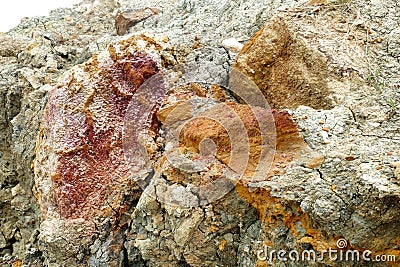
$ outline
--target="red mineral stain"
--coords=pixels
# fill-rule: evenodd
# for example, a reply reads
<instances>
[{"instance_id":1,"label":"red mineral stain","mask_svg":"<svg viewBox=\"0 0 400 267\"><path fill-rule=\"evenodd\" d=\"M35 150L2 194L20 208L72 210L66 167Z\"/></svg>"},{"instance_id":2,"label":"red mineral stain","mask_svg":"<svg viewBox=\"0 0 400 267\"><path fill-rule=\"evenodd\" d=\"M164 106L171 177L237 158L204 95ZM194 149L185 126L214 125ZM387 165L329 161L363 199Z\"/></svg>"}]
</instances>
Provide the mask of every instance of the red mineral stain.
<instances>
[{"instance_id":1,"label":"red mineral stain","mask_svg":"<svg viewBox=\"0 0 400 267\"><path fill-rule=\"evenodd\" d=\"M124 115L133 94L144 82L159 71L156 62L149 56L139 52L135 54L131 54L120 60L116 59L112 64L97 70L95 75L90 77L98 77L90 81L96 92L85 100L83 112L86 118L85 123L86 129L82 137L81 145L74 150L58 152L59 156L55 174L51 177L54 184L53 204L61 217L68 218L89 217L96 213L101 212L102 207L114 201L120 190L127 183L126 179L129 175L129 167L124 158L122 143L122 129ZM72 124L67 131L69 138L73 137L76 128L81 126ZM53 111L57 104L49 103L48 105ZM69 91L68 86L60 89ZM57 101L55 97L49 100Z\"/></svg>"}]
</instances>

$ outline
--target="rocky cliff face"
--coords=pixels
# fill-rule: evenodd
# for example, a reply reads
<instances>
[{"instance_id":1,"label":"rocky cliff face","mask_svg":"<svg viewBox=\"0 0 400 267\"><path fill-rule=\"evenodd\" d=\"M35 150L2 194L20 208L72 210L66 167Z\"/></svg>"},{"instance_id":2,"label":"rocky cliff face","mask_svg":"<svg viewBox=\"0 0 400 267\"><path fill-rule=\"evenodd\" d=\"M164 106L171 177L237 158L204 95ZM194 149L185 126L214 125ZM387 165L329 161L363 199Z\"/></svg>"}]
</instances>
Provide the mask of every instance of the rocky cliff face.
<instances>
[{"instance_id":1,"label":"rocky cliff face","mask_svg":"<svg viewBox=\"0 0 400 267\"><path fill-rule=\"evenodd\" d=\"M1 106L0 175L0 262L6 266L361 266L398 266L400 259L400 135L399 131L400 39L400 5L395 1L294 1L290 4L279 1L152 1L85 1L73 8L55 10L47 17L28 19L9 32L0 35L0 100ZM323 252L338 249L342 255L359 252L360 259L332 258ZM316 251L316 257L301 258L304 251Z\"/></svg>"}]
</instances>

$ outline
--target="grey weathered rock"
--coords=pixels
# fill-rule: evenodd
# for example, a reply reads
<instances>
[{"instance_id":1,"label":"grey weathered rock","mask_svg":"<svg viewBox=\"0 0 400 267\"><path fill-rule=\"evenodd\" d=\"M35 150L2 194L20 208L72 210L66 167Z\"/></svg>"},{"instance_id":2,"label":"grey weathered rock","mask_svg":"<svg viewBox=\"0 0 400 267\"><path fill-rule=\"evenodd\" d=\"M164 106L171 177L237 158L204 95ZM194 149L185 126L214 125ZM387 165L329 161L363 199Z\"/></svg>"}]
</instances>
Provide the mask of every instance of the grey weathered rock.
<instances>
[{"instance_id":1,"label":"grey weathered rock","mask_svg":"<svg viewBox=\"0 0 400 267\"><path fill-rule=\"evenodd\" d=\"M399 180L399 105L400 93L399 34L400 8L397 1L315 1L329 3L319 6L308 6L306 1L293 1L289 4L274 0L256 1L124 1L86 1L70 9L57 9L48 16L24 20L19 26L0 36L0 204L0 264L30 264L34 266L161 266L262 266L266 262L257 261L257 252L265 244L274 249L314 249L319 251L335 244L338 237L346 238L351 248L368 249L378 254L394 254L400 261L399 246L400 197ZM162 56L166 65L185 64L186 69L181 81L228 85L227 73L234 62L249 75L265 94L273 107L289 109L311 151L288 163L279 163L282 171L266 180L237 186L236 190L214 203L189 209L175 208L146 194L133 197L120 221L115 221L113 216L105 217L94 224L84 218L60 219L54 214L42 213L35 195L42 197L35 187L32 163L35 158L35 147L48 96L62 73L88 60L96 53L107 49L109 44L118 42L114 18L122 11L156 8L162 11L134 25L123 39L132 34L146 33L168 43ZM313 262L278 262L275 266L344 266L386 266L386 263L348 262L314 263ZM246 45L239 55L221 46L222 41L232 37ZM196 181L197 175L184 175L179 182ZM233 96L220 96L234 102Z\"/></svg>"}]
</instances>

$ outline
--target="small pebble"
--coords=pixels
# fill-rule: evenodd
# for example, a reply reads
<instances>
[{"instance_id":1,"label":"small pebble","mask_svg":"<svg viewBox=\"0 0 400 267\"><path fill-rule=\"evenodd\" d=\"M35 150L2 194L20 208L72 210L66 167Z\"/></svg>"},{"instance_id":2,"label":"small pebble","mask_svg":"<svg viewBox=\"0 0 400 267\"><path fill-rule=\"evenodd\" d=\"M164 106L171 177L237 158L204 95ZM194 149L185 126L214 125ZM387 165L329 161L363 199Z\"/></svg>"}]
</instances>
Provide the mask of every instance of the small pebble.
<instances>
[{"instance_id":1,"label":"small pebble","mask_svg":"<svg viewBox=\"0 0 400 267\"><path fill-rule=\"evenodd\" d=\"M238 52L242 49L244 45L242 44L234 38L229 38L222 41L222 45L224 48L233 52Z\"/></svg>"}]
</instances>

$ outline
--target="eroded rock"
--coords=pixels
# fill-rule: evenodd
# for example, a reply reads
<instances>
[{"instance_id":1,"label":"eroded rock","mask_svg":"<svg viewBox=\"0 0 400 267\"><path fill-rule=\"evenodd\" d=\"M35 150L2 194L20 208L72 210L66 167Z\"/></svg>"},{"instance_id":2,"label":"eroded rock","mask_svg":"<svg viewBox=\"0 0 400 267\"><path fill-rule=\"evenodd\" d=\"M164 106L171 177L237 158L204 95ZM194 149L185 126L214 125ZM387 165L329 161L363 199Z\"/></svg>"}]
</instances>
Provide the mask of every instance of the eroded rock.
<instances>
[{"instance_id":1,"label":"eroded rock","mask_svg":"<svg viewBox=\"0 0 400 267\"><path fill-rule=\"evenodd\" d=\"M124 35L130 27L142 21L147 18L160 12L161 11L155 8L144 8L146 9L135 11L128 11L122 12L117 16L115 20L115 24L116 30L118 35Z\"/></svg>"},{"instance_id":2,"label":"eroded rock","mask_svg":"<svg viewBox=\"0 0 400 267\"><path fill-rule=\"evenodd\" d=\"M373 255L390 254L399 257L399 196L398 169L399 155L398 72L398 23L400 15L397 1L311 1L315 6L307 6L305 1L292 1L297 7L276 1L180 2L150 1L109 1L84 2L76 8L56 11L47 17L26 20L10 33L1 35L1 55L0 134L0 194L2 207L0 229L1 263L74 266L134 265L141 266L210 266L216 264L224 266L263 266L267 263L257 258L257 252L265 244L272 249L313 249L317 251L336 246L339 237L347 239L348 249L371 250ZM168 121L178 121L200 113L201 109L189 110L195 100L202 107L213 107L222 102L238 113L248 127L251 154L257 154L260 142L258 130L249 113L247 103L224 88L230 84L227 74L236 57L235 51L220 47L224 39L233 37L243 43L259 30L239 54L235 65L258 85L273 107L288 109L271 111L277 125L276 153L271 168L262 179L243 179L226 194L211 203L200 205L198 191L183 190L218 180L231 158L226 131L209 119L199 119L187 124L182 133L181 152L190 159L197 159L201 154L218 156L209 170L188 173L187 167L205 167L200 164L191 165L186 161L177 169L166 156L165 129ZM147 178L151 185L143 195L134 181L127 178L131 167L121 155L121 118L134 90L166 67L178 63L187 64L180 77L187 88L181 99L173 92L158 112L152 109L151 125L143 125L150 165L154 170ZM164 42L142 37L135 45L133 40L115 45L115 17L123 10L142 10L151 5L163 11L132 26L128 31L134 33L151 31ZM85 62L95 51L107 50L67 73L51 95L35 160L41 213L31 193L33 174L31 169L37 133L49 92L58 76L74 65ZM343 262L316 262L286 262L293 266L342 266ZM351 266L396 266L397 262L391 263L345 262ZM258 160L258 156L250 158L245 175L251 174ZM253 105L258 114L265 114L265 106ZM150 43L149 49L129 50ZM147 55L153 60L158 69L147 63ZM174 204L183 204L193 208L177 208ZM265 24L278 8L278 15ZM169 40L169 46L164 50L163 43ZM36 229L42 220L40 232ZM219 189L225 190L226 182Z\"/></svg>"},{"instance_id":3,"label":"eroded rock","mask_svg":"<svg viewBox=\"0 0 400 267\"><path fill-rule=\"evenodd\" d=\"M123 237L118 244L108 244L114 242L112 238L123 232L127 222L122 219L124 212L132 208L132 202L136 201L140 195L140 189L130 178L129 166L124 157L122 142L123 120L127 106L138 87L162 68L160 53L161 46L151 38L144 36L136 36L109 46L108 50L96 55L88 62L72 69L63 76L59 84L52 90L45 110L44 121L39 138L35 163L36 191L44 218L40 239L43 240L50 258L54 257L66 260L72 264L86 261L86 254L82 251L82 244L87 249L94 239L99 238L98 225L108 221L107 229L112 230L111 239L101 243L102 254L115 250L115 261L120 262L119 254L123 250ZM63 242L75 244L64 255L57 250L58 246L63 246ZM58 234L68 230L68 235L63 237L63 241L58 241Z\"/></svg>"},{"instance_id":4,"label":"eroded rock","mask_svg":"<svg viewBox=\"0 0 400 267\"><path fill-rule=\"evenodd\" d=\"M371 250L373 256L385 254L397 259L399 254L398 230L393 231L390 238L385 229L398 229L400 188L396 178L398 171L390 161L393 155L390 142L398 143L398 117L389 118L385 111L389 112L386 106L374 102L376 92L368 80L368 71L371 63L365 49L377 50L377 46L366 46L358 37L365 33L372 34L369 28L358 20L354 20L355 27L351 32L352 37L344 38L339 18L344 15L327 5L325 13L314 14L300 9L278 14L246 44L238 56L235 66L244 72L256 83L273 106L294 109L293 114L307 143L321 155L290 169L282 175L278 175L267 181L252 184L252 190L236 187L238 193L258 209L261 220L265 221L266 231L265 243L272 249L280 248L302 250L301 246L308 246L316 251L337 247L336 241L341 237L347 240L346 249ZM370 131L387 132L389 136L371 134ZM285 231L285 243L276 233ZM394 133L382 125L390 126L396 128ZM351 266L363 266L368 262L359 262ZM395 86L384 91L390 94ZM257 263L261 266L266 262L261 260ZM306 154L301 160L308 160ZM366 40L372 44L377 44L371 40ZM319 19L317 24L313 15ZM346 47L351 47L352 54ZM372 234L369 229L375 229Z\"/></svg>"}]
</instances>

